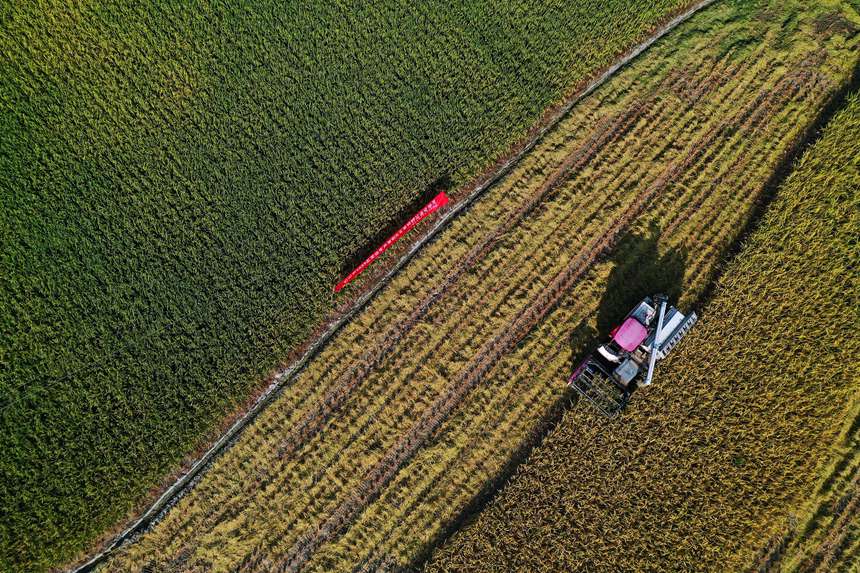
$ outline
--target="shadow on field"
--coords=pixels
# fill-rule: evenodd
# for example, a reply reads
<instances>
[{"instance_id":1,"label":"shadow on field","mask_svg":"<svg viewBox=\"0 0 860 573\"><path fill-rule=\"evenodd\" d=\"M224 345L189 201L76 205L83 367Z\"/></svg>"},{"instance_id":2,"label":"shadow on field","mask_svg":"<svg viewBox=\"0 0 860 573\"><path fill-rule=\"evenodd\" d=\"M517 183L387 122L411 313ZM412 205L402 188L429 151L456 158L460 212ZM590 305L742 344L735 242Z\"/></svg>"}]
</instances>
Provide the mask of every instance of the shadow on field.
<instances>
[{"instance_id":1,"label":"shadow on field","mask_svg":"<svg viewBox=\"0 0 860 573\"><path fill-rule=\"evenodd\" d=\"M602 339L620 322L633 307L645 297L660 293L667 295L671 304L676 303L681 294L688 255L686 250L670 249L661 256L658 250L659 227L652 226L646 236L633 234L624 237L610 258L615 265L608 278L607 287L600 304L597 319L598 336Z\"/></svg>"},{"instance_id":2,"label":"shadow on field","mask_svg":"<svg viewBox=\"0 0 860 573\"><path fill-rule=\"evenodd\" d=\"M661 256L658 249L659 228L655 225L650 227L647 234L629 234L623 238L607 260L615 265L609 276L606 289L599 305L597 319L597 329L586 323L582 323L571 333L570 342L573 360L577 363L598 343L606 339L613 328L620 323L630 310L645 297L660 293L666 294L673 305L681 295L688 256L686 250L670 249Z\"/></svg>"}]
</instances>

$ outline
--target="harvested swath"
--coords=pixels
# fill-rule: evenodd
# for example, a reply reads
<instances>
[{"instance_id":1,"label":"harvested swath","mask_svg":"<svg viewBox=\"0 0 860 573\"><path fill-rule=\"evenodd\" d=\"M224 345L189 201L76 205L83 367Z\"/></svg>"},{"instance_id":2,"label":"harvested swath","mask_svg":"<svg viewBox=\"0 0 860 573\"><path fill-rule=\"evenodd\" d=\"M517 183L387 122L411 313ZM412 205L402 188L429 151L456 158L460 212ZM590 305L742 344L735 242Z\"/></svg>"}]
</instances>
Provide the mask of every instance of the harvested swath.
<instances>
[{"instance_id":1,"label":"harvested swath","mask_svg":"<svg viewBox=\"0 0 860 573\"><path fill-rule=\"evenodd\" d=\"M839 500L833 510L835 518L830 527L830 532L811 556L800 565L798 571L809 573L816 571L834 571L837 563L844 553L849 543L856 542L858 517L860 517L860 472L858 472L851 481L845 494Z\"/></svg>"}]
</instances>

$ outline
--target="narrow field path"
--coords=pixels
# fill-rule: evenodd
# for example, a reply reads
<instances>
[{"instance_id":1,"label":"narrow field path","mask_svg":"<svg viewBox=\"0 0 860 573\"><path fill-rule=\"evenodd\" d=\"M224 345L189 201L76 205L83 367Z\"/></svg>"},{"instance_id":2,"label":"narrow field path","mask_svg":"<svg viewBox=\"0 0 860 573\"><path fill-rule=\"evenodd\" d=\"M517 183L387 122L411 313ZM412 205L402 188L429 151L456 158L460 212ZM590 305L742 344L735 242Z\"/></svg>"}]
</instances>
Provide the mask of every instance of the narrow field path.
<instances>
[{"instance_id":1,"label":"narrow field path","mask_svg":"<svg viewBox=\"0 0 860 573\"><path fill-rule=\"evenodd\" d=\"M815 32L818 11L805 8L802 1L717 4L692 18L582 102L499 182L425 248L297 376L289 389L266 409L163 520L104 567L108 571L353 571L407 565L430 546L494 477L565 392L564 378L584 345L592 342L610 317L619 318L640 296L663 289L687 305L703 293L724 253L743 229L775 168L852 71L856 47ZM800 24L784 30L788 15ZM623 289L623 301L606 294Z\"/></svg>"}]
</instances>

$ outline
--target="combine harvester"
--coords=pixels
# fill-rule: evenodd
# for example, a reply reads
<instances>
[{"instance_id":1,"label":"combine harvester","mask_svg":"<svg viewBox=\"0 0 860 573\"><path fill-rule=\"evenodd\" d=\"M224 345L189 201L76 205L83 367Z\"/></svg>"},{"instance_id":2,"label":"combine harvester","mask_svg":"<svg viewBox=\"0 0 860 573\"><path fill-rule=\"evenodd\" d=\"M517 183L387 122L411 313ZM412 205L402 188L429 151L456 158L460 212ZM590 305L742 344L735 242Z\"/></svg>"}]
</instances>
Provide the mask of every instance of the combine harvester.
<instances>
[{"instance_id":1,"label":"combine harvester","mask_svg":"<svg viewBox=\"0 0 860 573\"><path fill-rule=\"evenodd\" d=\"M648 296L633 309L619 326L612 330L609 342L600 346L580 364L569 379L568 384L589 401L603 414L611 418L619 414L626 406L633 391L639 386L647 386L651 384L656 361L665 358L696 322L697 316L694 311L685 316L673 306L669 306L667 296L658 294L652 298Z\"/></svg>"}]
</instances>

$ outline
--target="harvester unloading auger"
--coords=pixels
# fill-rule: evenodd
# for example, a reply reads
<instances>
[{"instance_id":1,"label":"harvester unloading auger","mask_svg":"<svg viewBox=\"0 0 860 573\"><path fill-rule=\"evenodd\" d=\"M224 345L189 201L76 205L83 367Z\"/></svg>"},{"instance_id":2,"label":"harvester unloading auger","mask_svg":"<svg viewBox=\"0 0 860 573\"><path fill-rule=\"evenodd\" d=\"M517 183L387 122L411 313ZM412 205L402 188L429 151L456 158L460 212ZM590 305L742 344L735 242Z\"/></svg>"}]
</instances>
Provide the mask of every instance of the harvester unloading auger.
<instances>
[{"instance_id":1,"label":"harvester unloading auger","mask_svg":"<svg viewBox=\"0 0 860 573\"><path fill-rule=\"evenodd\" d=\"M639 303L611 333L609 342L600 346L580 364L569 379L567 383L589 401L606 416L613 417L625 408L633 391L638 387L651 384L656 361L665 358L691 328L698 318L694 311L685 315L669 304L666 296L659 294L652 297L647 297Z\"/></svg>"}]
</instances>

